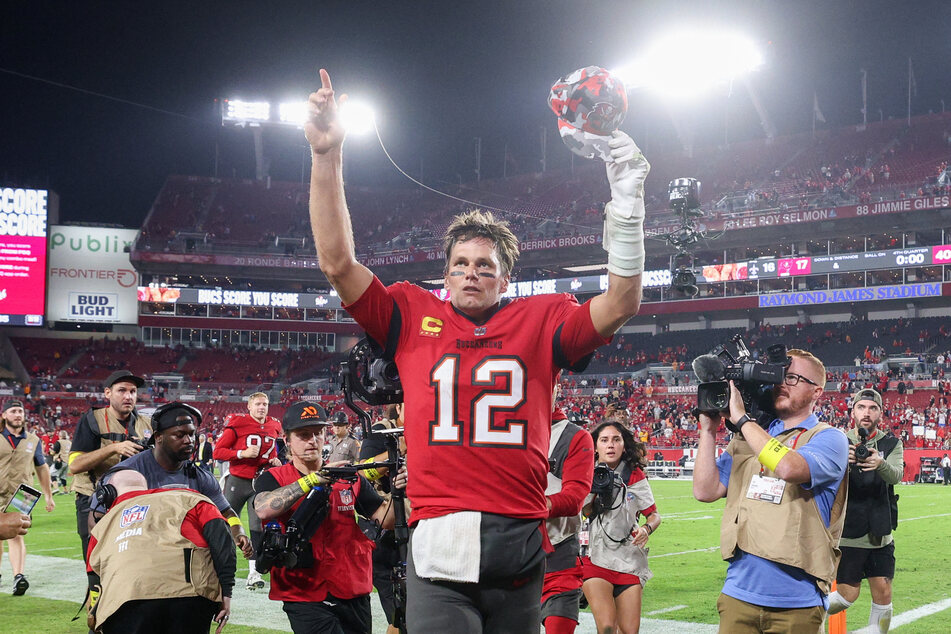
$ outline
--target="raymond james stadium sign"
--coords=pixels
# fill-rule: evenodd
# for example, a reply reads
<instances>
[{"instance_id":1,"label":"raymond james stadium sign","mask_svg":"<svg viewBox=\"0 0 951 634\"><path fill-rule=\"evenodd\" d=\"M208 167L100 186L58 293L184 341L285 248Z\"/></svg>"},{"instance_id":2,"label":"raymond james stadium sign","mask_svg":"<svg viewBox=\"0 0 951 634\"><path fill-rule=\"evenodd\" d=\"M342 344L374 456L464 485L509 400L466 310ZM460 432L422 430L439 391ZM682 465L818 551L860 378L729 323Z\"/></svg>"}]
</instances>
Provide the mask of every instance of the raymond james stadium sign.
<instances>
[{"instance_id":1,"label":"raymond james stadium sign","mask_svg":"<svg viewBox=\"0 0 951 634\"><path fill-rule=\"evenodd\" d=\"M926 297L940 297L942 293L942 283L935 283L900 285L845 289L808 291L759 295L759 307L763 308L850 302L917 298Z\"/></svg>"}]
</instances>

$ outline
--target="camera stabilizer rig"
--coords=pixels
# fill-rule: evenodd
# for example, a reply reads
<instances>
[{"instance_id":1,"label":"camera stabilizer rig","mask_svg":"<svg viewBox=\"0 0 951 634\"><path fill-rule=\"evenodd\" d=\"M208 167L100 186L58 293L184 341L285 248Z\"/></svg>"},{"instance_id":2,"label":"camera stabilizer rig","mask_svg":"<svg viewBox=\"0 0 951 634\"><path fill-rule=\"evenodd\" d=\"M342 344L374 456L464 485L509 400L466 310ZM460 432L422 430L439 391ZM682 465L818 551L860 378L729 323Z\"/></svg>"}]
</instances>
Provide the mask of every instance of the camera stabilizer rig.
<instances>
[{"instance_id":1,"label":"camera stabilizer rig","mask_svg":"<svg viewBox=\"0 0 951 634\"><path fill-rule=\"evenodd\" d=\"M348 360L341 364L342 389L345 403L359 418L365 439L374 434L382 437L387 451L387 460L341 467L327 468L321 472L332 479L355 479L360 470L387 468L390 486L391 500L395 515L394 540L399 553L399 564L392 569L392 579L394 591L394 626L404 634L406 630L405 614L406 604L406 562L409 533L404 502L405 496L404 490L396 487L394 483L399 470L406 463L399 451L399 438L404 433L401 428L373 431L371 415L356 403L355 396L367 405L374 406L403 403L403 392L396 364L392 359L369 339L364 338L351 349Z\"/></svg>"},{"instance_id":2,"label":"camera stabilizer rig","mask_svg":"<svg viewBox=\"0 0 951 634\"><path fill-rule=\"evenodd\" d=\"M656 239L662 239L677 251L670 259L671 282L670 289L679 291L691 298L697 295L699 291L694 270L694 258L688 249L702 239L715 239L723 235L722 231L715 235L707 235L706 230L698 223L705 213L700 209L701 203L700 196L701 182L694 178L680 178L670 181L668 187L669 207L680 217L680 227L667 233L655 236Z\"/></svg>"},{"instance_id":3,"label":"camera stabilizer rig","mask_svg":"<svg viewBox=\"0 0 951 634\"><path fill-rule=\"evenodd\" d=\"M372 431L370 414L357 405L354 397L371 406L402 403L403 394L395 363L388 359L368 339L363 339L351 350L347 361L341 364L342 388L346 405L359 416L365 439L372 434L382 436L387 452L387 460L337 467L324 467L319 473L333 482L342 481L355 482L362 470L387 468L395 517L394 538L399 551L400 563L393 570L395 614L393 625L405 634L405 610L406 548L408 533L403 490L395 487L393 482L404 462L399 450L399 438L402 434L402 428ZM278 522L270 522L265 526L261 552L256 562L256 569L263 574L275 566L289 568L311 568L314 564L310 540L328 513L332 485L314 486L288 521L286 529L282 530Z\"/></svg>"}]
</instances>

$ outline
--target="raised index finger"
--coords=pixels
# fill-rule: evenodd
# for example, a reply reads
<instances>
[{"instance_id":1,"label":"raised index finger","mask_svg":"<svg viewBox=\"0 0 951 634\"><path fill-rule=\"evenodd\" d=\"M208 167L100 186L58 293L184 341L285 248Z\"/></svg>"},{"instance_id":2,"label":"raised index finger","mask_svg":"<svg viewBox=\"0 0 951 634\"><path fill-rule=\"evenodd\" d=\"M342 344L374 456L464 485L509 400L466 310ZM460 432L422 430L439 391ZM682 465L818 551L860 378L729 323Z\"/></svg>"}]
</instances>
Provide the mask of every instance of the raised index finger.
<instances>
[{"instance_id":1,"label":"raised index finger","mask_svg":"<svg viewBox=\"0 0 951 634\"><path fill-rule=\"evenodd\" d=\"M321 68L319 71L321 82L321 88L328 90L333 90L331 80L329 74L325 69Z\"/></svg>"}]
</instances>

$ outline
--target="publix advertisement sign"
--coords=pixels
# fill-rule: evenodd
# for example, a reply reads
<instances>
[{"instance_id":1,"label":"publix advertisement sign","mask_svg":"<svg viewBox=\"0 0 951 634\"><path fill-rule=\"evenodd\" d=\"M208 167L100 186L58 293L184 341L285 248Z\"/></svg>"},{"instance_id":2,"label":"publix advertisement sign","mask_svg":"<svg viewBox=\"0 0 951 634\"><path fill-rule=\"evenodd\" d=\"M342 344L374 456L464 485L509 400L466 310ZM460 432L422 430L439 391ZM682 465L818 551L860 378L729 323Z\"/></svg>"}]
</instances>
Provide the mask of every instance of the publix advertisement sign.
<instances>
[{"instance_id":1,"label":"publix advertisement sign","mask_svg":"<svg viewBox=\"0 0 951 634\"><path fill-rule=\"evenodd\" d=\"M134 242L137 231L132 229L122 229L53 225L49 234L49 253L47 319L53 322L85 322L127 324L137 324L137 296L138 276L130 263L129 253L124 250Z\"/></svg>"}]
</instances>

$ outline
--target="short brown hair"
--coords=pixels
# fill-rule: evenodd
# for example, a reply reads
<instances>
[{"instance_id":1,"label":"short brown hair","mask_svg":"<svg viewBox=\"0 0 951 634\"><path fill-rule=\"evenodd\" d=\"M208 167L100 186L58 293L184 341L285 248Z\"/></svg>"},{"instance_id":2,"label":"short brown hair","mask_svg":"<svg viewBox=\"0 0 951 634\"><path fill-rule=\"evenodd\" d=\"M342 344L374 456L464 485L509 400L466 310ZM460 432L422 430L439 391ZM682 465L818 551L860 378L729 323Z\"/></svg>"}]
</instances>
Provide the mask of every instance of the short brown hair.
<instances>
[{"instance_id":1,"label":"short brown hair","mask_svg":"<svg viewBox=\"0 0 951 634\"><path fill-rule=\"evenodd\" d=\"M482 238L494 243L502 268L502 275L510 274L514 267L520 253L518 240L511 230L507 221L497 220L491 212L484 212L478 209L474 209L455 216L446 231L443 242L445 250L446 262L446 271L448 271L450 255L455 244L477 238Z\"/></svg>"},{"instance_id":2,"label":"short brown hair","mask_svg":"<svg viewBox=\"0 0 951 634\"><path fill-rule=\"evenodd\" d=\"M792 357L797 357L806 361L819 371L820 375L819 386L824 389L826 381L826 369L822 361L809 352L801 349L791 349L786 353Z\"/></svg>"}]
</instances>

